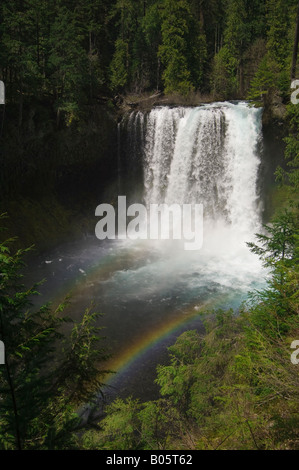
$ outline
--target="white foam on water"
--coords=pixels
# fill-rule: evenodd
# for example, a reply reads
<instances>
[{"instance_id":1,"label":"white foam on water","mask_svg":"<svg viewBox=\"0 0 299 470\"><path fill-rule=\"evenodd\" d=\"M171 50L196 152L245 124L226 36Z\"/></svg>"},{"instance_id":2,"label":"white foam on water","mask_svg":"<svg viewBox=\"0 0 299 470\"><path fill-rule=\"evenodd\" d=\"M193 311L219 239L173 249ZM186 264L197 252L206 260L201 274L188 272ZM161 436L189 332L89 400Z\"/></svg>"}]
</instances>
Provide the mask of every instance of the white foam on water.
<instances>
[{"instance_id":1,"label":"white foam on water","mask_svg":"<svg viewBox=\"0 0 299 470\"><path fill-rule=\"evenodd\" d=\"M140 280L143 276L152 279L152 289L160 290L162 286L169 285L180 277L184 279L190 277L189 281L192 288L203 283L215 282L227 287L244 290L249 289L254 282L265 275L259 259L251 253L246 243L254 240L254 235L261 230L261 207L257 184L260 163L259 146L262 136L262 111L249 106L246 102L232 103L226 102L206 105L198 107L158 107L145 114L140 112L132 113L129 120L131 136L131 141L136 143L134 137L134 126L139 126L139 135L144 136L143 143L144 199L149 210L151 204L203 204L204 209L203 232L203 245L200 251L189 252L185 251L181 242L168 240L156 241L146 240L125 242L133 250L156 252L155 261L140 267L130 279L135 284L134 277Z\"/></svg>"}]
</instances>

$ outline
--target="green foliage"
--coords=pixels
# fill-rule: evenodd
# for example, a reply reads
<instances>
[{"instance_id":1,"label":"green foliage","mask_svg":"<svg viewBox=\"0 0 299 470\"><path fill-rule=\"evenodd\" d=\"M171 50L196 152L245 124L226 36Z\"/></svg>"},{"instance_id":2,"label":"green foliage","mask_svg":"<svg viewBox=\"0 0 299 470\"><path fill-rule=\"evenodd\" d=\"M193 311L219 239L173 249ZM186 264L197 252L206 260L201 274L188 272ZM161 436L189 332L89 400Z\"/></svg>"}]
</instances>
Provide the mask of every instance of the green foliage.
<instances>
[{"instance_id":1,"label":"green foliage","mask_svg":"<svg viewBox=\"0 0 299 470\"><path fill-rule=\"evenodd\" d=\"M110 46L105 27L108 4L107 0L98 0L94 2L83 0L76 2L63 2L30 0L26 2L19 2L15 0L8 2L1 2L0 16L2 20L0 30L1 43L0 47L1 67L1 75L6 84L7 92L7 98L10 102L19 104L19 126L22 122L23 103L29 102L37 98L51 100L55 113L64 115L66 124L77 118L83 105L97 93L107 79L103 68L107 66L107 57L98 53L99 42L106 41L101 50L104 54Z\"/></svg>"},{"instance_id":2,"label":"green foliage","mask_svg":"<svg viewBox=\"0 0 299 470\"><path fill-rule=\"evenodd\" d=\"M263 35L264 25L262 20L264 12L264 1L258 1L256 0L249 2L245 0L229 0L227 10L227 25L225 30L224 41L230 51L236 58L240 60L245 50L254 39Z\"/></svg>"},{"instance_id":3,"label":"green foliage","mask_svg":"<svg viewBox=\"0 0 299 470\"><path fill-rule=\"evenodd\" d=\"M110 405L106 409L106 415L100 424L100 430L91 430L84 435L84 448L90 449L113 450L117 449L122 450L152 450L156 449L163 450L170 447L174 449L177 447L173 443L173 439L179 438L185 440L190 439L190 434L185 428L187 423L185 418L173 405L170 400L162 399L150 402L142 403L130 397L125 400L117 399Z\"/></svg>"},{"instance_id":4,"label":"green foliage","mask_svg":"<svg viewBox=\"0 0 299 470\"><path fill-rule=\"evenodd\" d=\"M250 89L248 93L248 98L257 102L261 102L268 107L276 96L280 96L285 104L288 101L290 93L290 72L292 52L294 39L295 21L296 16L294 8L297 2L292 0L287 0L289 2L268 0L266 3L266 20L267 30L266 34L267 40L267 52L260 63L257 71L250 85Z\"/></svg>"},{"instance_id":5,"label":"green foliage","mask_svg":"<svg viewBox=\"0 0 299 470\"><path fill-rule=\"evenodd\" d=\"M232 449L239 450L298 449L298 424L299 387L297 366L291 364L291 342L298 337L299 325L298 314L299 308L298 285L299 281L298 258L299 231L297 212L288 210L279 215L266 227L267 233L257 235L257 244L249 244L252 251L261 257L269 271L268 287L263 290L251 293L247 302L241 307L238 316L232 311L207 312L204 318L205 334L200 336L197 331L187 331L181 335L173 346L169 348L170 358L169 364L157 366L157 382L160 386L160 392L163 398L154 402L142 403L130 399L126 401L118 400L108 408L106 417L100 424L102 430L97 434L98 440L94 448L165 449Z\"/></svg>"},{"instance_id":6,"label":"green foliage","mask_svg":"<svg viewBox=\"0 0 299 470\"><path fill-rule=\"evenodd\" d=\"M117 39L115 46L115 53L112 60L110 67L111 79L111 85L113 89L124 89L127 83L128 79L128 75L127 66L129 58L128 53L128 44L121 39Z\"/></svg>"},{"instance_id":7,"label":"green foliage","mask_svg":"<svg viewBox=\"0 0 299 470\"><path fill-rule=\"evenodd\" d=\"M244 0L229 0L227 4L226 15L226 25L224 33L223 45L214 57L212 76L213 93L220 97L233 97L244 94L244 89L248 87L248 79L245 75L246 66L248 61L252 60L252 55L251 46L259 39L264 37L265 24L264 21L264 2L257 1L251 2Z\"/></svg>"},{"instance_id":8,"label":"green foliage","mask_svg":"<svg viewBox=\"0 0 299 470\"><path fill-rule=\"evenodd\" d=\"M239 96L244 97L264 55L263 44L267 40L268 66L275 74L275 85L285 100L288 92L288 82L293 44L296 0L278 1L269 0L203 0L199 2L192 0L113 0L90 0L50 2L32 0L23 2L3 0L0 12L2 20L0 28L1 43L0 52L2 77L7 84L8 98L19 105L19 124L22 124L22 103L35 97L50 99L59 121L61 113L67 125L79 117L82 107L103 92L139 93L144 91L163 88L166 93L177 93L185 95L193 91L211 92L223 99ZM253 94L264 94L268 78L263 64L253 85Z\"/></svg>"},{"instance_id":9,"label":"green foliage","mask_svg":"<svg viewBox=\"0 0 299 470\"><path fill-rule=\"evenodd\" d=\"M289 125L289 135L285 139L286 144L285 157L288 162L287 164L289 168L288 172L284 172L285 182L289 184L293 191L293 198L297 198L299 183L299 105L289 104L287 108L287 118Z\"/></svg>"},{"instance_id":10,"label":"green foliage","mask_svg":"<svg viewBox=\"0 0 299 470\"><path fill-rule=\"evenodd\" d=\"M269 96L275 87L275 66L267 54L263 59L260 64L257 72L255 76L251 82L251 86L248 94L248 98L256 102L260 102L265 103L265 97Z\"/></svg>"},{"instance_id":11,"label":"green foliage","mask_svg":"<svg viewBox=\"0 0 299 470\"><path fill-rule=\"evenodd\" d=\"M162 396L171 396L171 399L178 409L184 411L188 410L190 398L190 389L195 379L193 372L192 364L197 356L200 348L199 341L199 337L196 331L185 332L179 337L175 345L169 348L171 363L169 366L163 366L159 365L157 369L157 377L156 381L160 388L160 392Z\"/></svg>"},{"instance_id":12,"label":"green foliage","mask_svg":"<svg viewBox=\"0 0 299 470\"><path fill-rule=\"evenodd\" d=\"M144 78L139 76L139 82L142 88L147 88L154 87L158 90L160 86L160 60L158 56L158 50L161 38L161 16L159 3L155 2L153 4L148 6L144 15L141 21L141 32L139 37L140 41L140 46L143 49L140 55L142 66L140 69L140 60L136 62L136 66L143 72ZM143 39L140 39L141 34Z\"/></svg>"},{"instance_id":13,"label":"green foliage","mask_svg":"<svg viewBox=\"0 0 299 470\"><path fill-rule=\"evenodd\" d=\"M267 0L267 15L268 25L269 25L267 34L268 38L268 50L273 60L277 63L280 68L290 65L290 61L293 45L291 40L293 31L292 17L294 16L294 11L292 7L298 3L292 0Z\"/></svg>"},{"instance_id":14,"label":"green foliage","mask_svg":"<svg viewBox=\"0 0 299 470\"><path fill-rule=\"evenodd\" d=\"M106 411L111 417L109 420L105 419L101 423L103 427L103 434L104 448L108 450L116 449L123 450L135 449L139 447L138 422L138 413L140 409L140 405L137 400L129 398L125 401L118 399L109 406Z\"/></svg>"},{"instance_id":15,"label":"green foliage","mask_svg":"<svg viewBox=\"0 0 299 470\"><path fill-rule=\"evenodd\" d=\"M252 243L248 243L249 248L262 259L266 267L272 267L274 270L278 268L282 265L287 265L291 264L295 254L296 244L296 235L298 235L298 228L297 224L298 222L296 214L286 209L282 214L277 215L273 220L272 224L263 226L268 234L257 234L257 240L262 246L257 245Z\"/></svg>"},{"instance_id":16,"label":"green foliage","mask_svg":"<svg viewBox=\"0 0 299 470\"><path fill-rule=\"evenodd\" d=\"M83 92L84 88L84 84L87 80L86 70L88 70L87 62L87 58L82 45L83 37L83 30L78 24L76 17L69 9L63 6L56 12L55 19L51 29L49 59L49 83L57 97L56 104L57 111L65 112L67 116L67 122L69 123L75 118L79 108L79 103L85 102Z\"/></svg>"},{"instance_id":17,"label":"green foliage","mask_svg":"<svg viewBox=\"0 0 299 470\"><path fill-rule=\"evenodd\" d=\"M188 94L193 88L190 71L187 60L188 46L187 38L189 31L191 18L190 9L187 1L183 0L176 1L172 0L164 0L162 11L162 24L161 28L162 36L162 43L159 49L159 56L164 66L163 79L166 93L170 93L177 92L183 95Z\"/></svg>"},{"instance_id":18,"label":"green foliage","mask_svg":"<svg viewBox=\"0 0 299 470\"><path fill-rule=\"evenodd\" d=\"M213 95L222 99L229 98L233 97L237 88L236 70L237 66L237 61L233 55L232 55L227 46L225 46L220 49L220 51L215 55L213 65L212 77Z\"/></svg>"},{"instance_id":19,"label":"green foliage","mask_svg":"<svg viewBox=\"0 0 299 470\"><path fill-rule=\"evenodd\" d=\"M0 367L0 401L1 405L0 424L0 449L44 449L75 448L77 444L76 430L80 422L76 407L87 400L91 400L96 392L100 389L105 371L100 369L100 363L107 358L102 348L98 348L99 334L100 328L95 327L94 323L98 315L87 309L81 321L74 324L69 338L62 334L61 326L70 320L62 315L67 303L59 306L54 312L48 304L36 309L31 305L32 297L38 294L38 284L28 289L22 285L23 256L28 250L20 250L12 255L9 247L12 239L0 245L0 336L5 345L5 365ZM59 345L63 345L62 355L58 355Z\"/></svg>"}]
</instances>

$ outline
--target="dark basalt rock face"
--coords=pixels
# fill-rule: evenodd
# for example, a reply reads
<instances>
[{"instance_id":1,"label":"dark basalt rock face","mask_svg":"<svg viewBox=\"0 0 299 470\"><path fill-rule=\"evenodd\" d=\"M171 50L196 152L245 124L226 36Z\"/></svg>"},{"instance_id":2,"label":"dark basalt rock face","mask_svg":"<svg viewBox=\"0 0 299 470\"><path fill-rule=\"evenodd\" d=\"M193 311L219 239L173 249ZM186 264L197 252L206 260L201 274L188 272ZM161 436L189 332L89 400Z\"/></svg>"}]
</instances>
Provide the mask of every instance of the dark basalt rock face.
<instances>
[{"instance_id":1,"label":"dark basalt rock face","mask_svg":"<svg viewBox=\"0 0 299 470\"><path fill-rule=\"evenodd\" d=\"M8 213L9 219L4 223L8 228L8 234L19 237L20 246L26 246L33 243L39 247L47 248L45 239L48 245L54 244L64 237L70 238L72 234L91 229L96 206L107 197L110 201L117 196L115 186L117 178L117 121L115 109L107 104L97 104L85 108L80 119L67 124L57 125L55 117L47 103L32 103L24 110L22 127L17 126L16 111L7 105L6 119L4 124L0 158L1 165L0 188L0 212Z\"/></svg>"}]
</instances>

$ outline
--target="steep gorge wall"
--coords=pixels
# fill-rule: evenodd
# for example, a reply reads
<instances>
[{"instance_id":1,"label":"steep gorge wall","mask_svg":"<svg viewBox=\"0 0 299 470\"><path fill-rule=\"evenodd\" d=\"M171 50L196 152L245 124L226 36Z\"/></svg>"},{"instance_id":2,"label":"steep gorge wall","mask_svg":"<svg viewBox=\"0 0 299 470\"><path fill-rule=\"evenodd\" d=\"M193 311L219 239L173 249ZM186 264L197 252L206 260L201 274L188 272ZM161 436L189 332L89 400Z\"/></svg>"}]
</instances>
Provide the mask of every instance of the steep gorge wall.
<instances>
[{"instance_id":1,"label":"steep gorge wall","mask_svg":"<svg viewBox=\"0 0 299 470\"><path fill-rule=\"evenodd\" d=\"M8 213L8 218L3 224L9 229L2 237L15 236L19 238L19 246L36 245L38 249L47 248L63 239L71 237L90 229L95 207L104 198L113 199L117 174L117 125L115 110L106 105L96 105L86 108L80 120L58 128L54 116L50 114L49 107L44 103L36 103L24 110L22 127L17 126L17 111L7 106L0 152L1 163L0 184L0 213Z\"/></svg>"}]
</instances>

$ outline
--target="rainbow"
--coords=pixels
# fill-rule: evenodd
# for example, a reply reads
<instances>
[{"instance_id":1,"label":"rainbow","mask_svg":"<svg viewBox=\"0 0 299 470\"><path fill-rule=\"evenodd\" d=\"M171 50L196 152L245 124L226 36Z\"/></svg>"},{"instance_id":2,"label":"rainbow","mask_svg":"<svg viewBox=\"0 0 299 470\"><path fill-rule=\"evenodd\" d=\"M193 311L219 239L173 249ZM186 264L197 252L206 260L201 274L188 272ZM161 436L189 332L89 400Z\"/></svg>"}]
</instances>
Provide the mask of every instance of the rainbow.
<instances>
[{"instance_id":1,"label":"rainbow","mask_svg":"<svg viewBox=\"0 0 299 470\"><path fill-rule=\"evenodd\" d=\"M147 353L155 346L175 333L183 328L183 326L186 331L191 321L210 311L216 307L216 303L220 305L220 301L213 301L213 306L211 301L203 304L199 308L195 307L191 308L179 317L169 320L155 329L145 334L130 346L122 351L120 354L113 358L108 363L108 370L114 371L112 373L108 374L104 380L104 384L112 387L114 380L124 375L134 362Z\"/></svg>"},{"instance_id":2,"label":"rainbow","mask_svg":"<svg viewBox=\"0 0 299 470\"><path fill-rule=\"evenodd\" d=\"M105 369L113 372L107 374L104 380L104 384L108 386L112 385L114 380L118 378L128 370L134 362L148 352L155 346L177 331L183 329L188 329L188 324L195 319L200 317L205 312L210 311L223 303L223 296L222 299L213 299L199 305L194 305L183 311L174 311L172 318L160 323L156 328L145 333L128 347L125 348L105 363ZM71 292L71 297L76 303L76 297L81 296L84 290L89 288L93 281L105 280L110 277L113 273L124 267L124 261L129 267L132 254L128 251L121 260L112 255L105 256L98 265L90 268L81 279L77 277L69 282L56 293L56 297L53 304L57 305L62 302L66 295L66 291Z\"/></svg>"}]
</instances>

